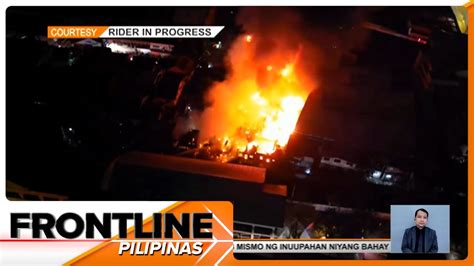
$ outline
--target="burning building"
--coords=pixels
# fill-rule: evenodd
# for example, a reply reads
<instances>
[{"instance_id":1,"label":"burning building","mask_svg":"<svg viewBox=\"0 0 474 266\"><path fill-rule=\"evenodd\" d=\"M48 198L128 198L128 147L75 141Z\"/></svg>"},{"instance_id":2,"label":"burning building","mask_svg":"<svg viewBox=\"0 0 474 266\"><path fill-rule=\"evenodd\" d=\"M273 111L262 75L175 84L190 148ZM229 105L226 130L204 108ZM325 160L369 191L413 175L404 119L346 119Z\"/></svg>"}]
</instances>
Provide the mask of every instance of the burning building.
<instances>
[{"instance_id":1,"label":"burning building","mask_svg":"<svg viewBox=\"0 0 474 266\"><path fill-rule=\"evenodd\" d=\"M277 151L285 148L296 125L298 118L308 96L315 87L315 81L311 74L313 69L307 68L303 58L308 59L308 55L311 51L304 43L303 39L289 33L291 24L284 27L273 26L265 32L253 22L246 22L244 25L246 32L235 39L229 50L226 59L230 72L224 81L216 83L206 94L205 98L209 106L200 114L197 126L200 131L201 142L218 147L223 153L221 160L227 162L226 158L244 157L243 153L254 154L257 158L272 159L265 157ZM247 11L243 10L240 15L244 16Z\"/></svg>"}]
</instances>

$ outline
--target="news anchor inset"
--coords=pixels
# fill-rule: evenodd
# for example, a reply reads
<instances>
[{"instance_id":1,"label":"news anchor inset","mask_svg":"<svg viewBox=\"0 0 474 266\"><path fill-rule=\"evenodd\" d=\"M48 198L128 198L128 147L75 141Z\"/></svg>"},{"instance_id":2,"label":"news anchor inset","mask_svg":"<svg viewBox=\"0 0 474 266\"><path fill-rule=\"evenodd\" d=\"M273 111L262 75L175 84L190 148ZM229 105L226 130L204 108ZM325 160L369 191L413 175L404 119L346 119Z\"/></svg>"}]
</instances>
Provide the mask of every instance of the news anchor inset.
<instances>
[{"instance_id":1,"label":"news anchor inset","mask_svg":"<svg viewBox=\"0 0 474 266\"><path fill-rule=\"evenodd\" d=\"M428 222L429 213L426 209L420 208L415 211L415 216L414 218L415 226L409 228L405 230L403 237L401 249L403 253L438 253L438 245L436 231L426 226Z\"/></svg>"}]
</instances>

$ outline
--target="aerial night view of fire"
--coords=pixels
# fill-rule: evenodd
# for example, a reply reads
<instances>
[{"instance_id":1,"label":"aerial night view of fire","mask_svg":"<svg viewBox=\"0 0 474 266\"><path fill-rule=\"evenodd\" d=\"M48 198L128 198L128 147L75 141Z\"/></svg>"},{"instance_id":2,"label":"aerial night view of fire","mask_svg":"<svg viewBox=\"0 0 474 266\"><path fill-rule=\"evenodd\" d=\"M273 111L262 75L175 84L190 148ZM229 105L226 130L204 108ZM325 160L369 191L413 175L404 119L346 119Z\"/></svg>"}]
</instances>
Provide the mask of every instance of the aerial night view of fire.
<instances>
[{"instance_id":1,"label":"aerial night view of fire","mask_svg":"<svg viewBox=\"0 0 474 266\"><path fill-rule=\"evenodd\" d=\"M467 15L462 7L167 7L9 7L6 13L6 195L9 200L126 201L221 200L232 202L234 207L234 238L390 239L391 206L408 204L449 205L451 223L449 253L428 255L433 259L464 259L467 255ZM333 254L235 254L240 259L404 259L396 254ZM85 31L47 30L50 25L76 25L168 26L157 31L130 30L128 38ZM214 37L211 32L188 27L222 27ZM160 36L135 37L143 32ZM71 34L57 39L53 34ZM85 38L67 37L82 33Z\"/></svg>"}]
</instances>

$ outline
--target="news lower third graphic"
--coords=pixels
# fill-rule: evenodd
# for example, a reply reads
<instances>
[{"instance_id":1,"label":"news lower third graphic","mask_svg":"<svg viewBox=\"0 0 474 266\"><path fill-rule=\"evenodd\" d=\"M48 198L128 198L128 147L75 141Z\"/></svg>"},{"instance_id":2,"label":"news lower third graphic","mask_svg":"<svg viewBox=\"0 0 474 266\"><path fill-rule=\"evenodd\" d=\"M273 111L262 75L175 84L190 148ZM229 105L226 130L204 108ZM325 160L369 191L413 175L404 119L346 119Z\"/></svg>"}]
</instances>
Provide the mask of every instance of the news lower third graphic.
<instances>
[{"instance_id":1,"label":"news lower third graphic","mask_svg":"<svg viewBox=\"0 0 474 266\"><path fill-rule=\"evenodd\" d=\"M215 38L224 28L224 26L48 26L48 38L60 39L75 38Z\"/></svg>"},{"instance_id":2,"label":"news lower third graphic","mask_svg":"<svg viewBox=\"0 0 474 266\"><path fill-rule=\"evenodd\" d=\"M234 253L360 253L368 252L373 253L386 253L390 252L390 240L278 240L264 241L252 240L250 241L234 241Z\"/></svg>"},{"instance_id":3,"label":"news lower third graphic","mask_svg":"<svg viewBox=\"0 0 474 266\"><path fill-rule=\"evenodd\" d=\"M147 257L166 262L174 261L184 263L191 262L195 264L204 263L218 264L225 260L233 260L232 253L260 254L270 253L390 253L390 239L384 239L235 239L233 231L233 208L230 202L177 202L159 212L155 212L147 218L142 212L126 212L82 213L68 212L64 213L50 212L35 213L21 212L10 213L10 238L2 240L4 246L17 248L24 244L33 250L41 250L61 242L62 248L47 250L52 255L67 248L70 243L75 245L89 243L94 245L82 252L78 252L68 260L67 264L86 263L96 263L104 259L120 260L120 262L133 262L133 259Z\"/></svg>"},{"instance_id":4,"label":"news lower third graphic","mask_svg":"<svg viewBox=\"0 0 474 266\"><path fill-rule=\"evenodd\" d=\"M28 213L10 213L10 239L2 239L3 245L12 249L17 249L22 245L27 246L32 250L43 250L47 247L52 247L60 242L62 246L57 249L47 249L52 258L55 253L59 253L67 249L71 250L70 244L76 247L85 244L94 246L78 253L68 259L66 264L74 264L79 263L93 264L105 259L117 260L122 263L133 262L132 258L143 257L151 257L167 263L175 260L185 264L217 264L227 258L233 248L233 211L232 204L228 202L177 202L158 212L154 212L148 219L142 212L129 212L119 211L99 213L79 213L69 212L60 214L56 212ZM6 262L19 261L7 255L2 261ZM62 263L67 261L55 261L53 263ZM30 259L35 259L33 254Z\"/></svg>"}]
</instances>

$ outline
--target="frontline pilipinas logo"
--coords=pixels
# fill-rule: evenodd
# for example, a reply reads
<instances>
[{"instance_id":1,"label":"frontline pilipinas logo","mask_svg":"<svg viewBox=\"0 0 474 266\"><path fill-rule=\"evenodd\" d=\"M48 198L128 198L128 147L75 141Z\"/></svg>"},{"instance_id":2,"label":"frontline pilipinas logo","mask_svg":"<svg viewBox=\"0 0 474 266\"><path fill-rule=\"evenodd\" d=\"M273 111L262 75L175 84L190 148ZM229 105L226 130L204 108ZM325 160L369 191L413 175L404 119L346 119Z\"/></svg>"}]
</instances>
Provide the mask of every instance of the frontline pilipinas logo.
<instances>
[{"instance_id":1,"label":"frontline pilipinas logo","mask_svg":"<svg viewBox=\"0 0 474 266\"><path fill-rule=\"evenodd\" d=\"M41 239L43 235L49 239L56 239L53 228L62 237L68 239L75 239L83 235L84 231L86 239L96 239L95 233L97 230L102 238L110 238L112 230L112 220L117 220L119 233L118 237L122 239L127 238L127 221L132 220L135 228L134 235L134 239L172 239L174 234L178 234L182 239L191 239L195 238L204 239L212 239L212 223L209 221L214 218L212 213L181 213L181 217L180 221L173 213L154 213L152 217L152 231L145 231L143 227L143 215L140 213L104 213L101 220L93 213L87 213L84 220L80 215L73 213L66 213L62 215L57 219L51 214L47 213L11 213L11 238L20 238L20 229L27 229L32 231L32 235L34 239ZM189 242L166 243L151 243L147 242L143 251L141 249L141 242L135 243L122 242L119 251L120 256L127 251L131 254L143 255L161 250L161 254L190 255L200 255L202 252L202 242L194 242L191 249ZM73 229L70 231L66 230L66 222L73 222ZM20 219L27 221L20 223ZM206 218L208 222L203 222Z\"/></svg>"},{"instance_id":2,"label":"frontline pilipinas logo","mask_svg":"<svg viewBox=\"0 0 474 266\"><path fill-rule=\"evenodd\" d=\"M136 259L147 257L147 261L156 259L165 264L164 259L170 263L196 264L202 262L214 264L225 259L232 249L233 229L233 211L232 204L228 202L179 202L168 208L145 218L143 214L138 212L130 213L107 212L102 214L88 213L81 215L71 212L62 214L56 217L49 213L10 213L11 222L10 235L11 239L35 241L40 245L46 241L90 241L105 240L101 244L73 259L69 263L79 262L89 264L94 264L101 261L115 259L121 263L132 262L137 263Z\"/></svg>"}]
</instances>

